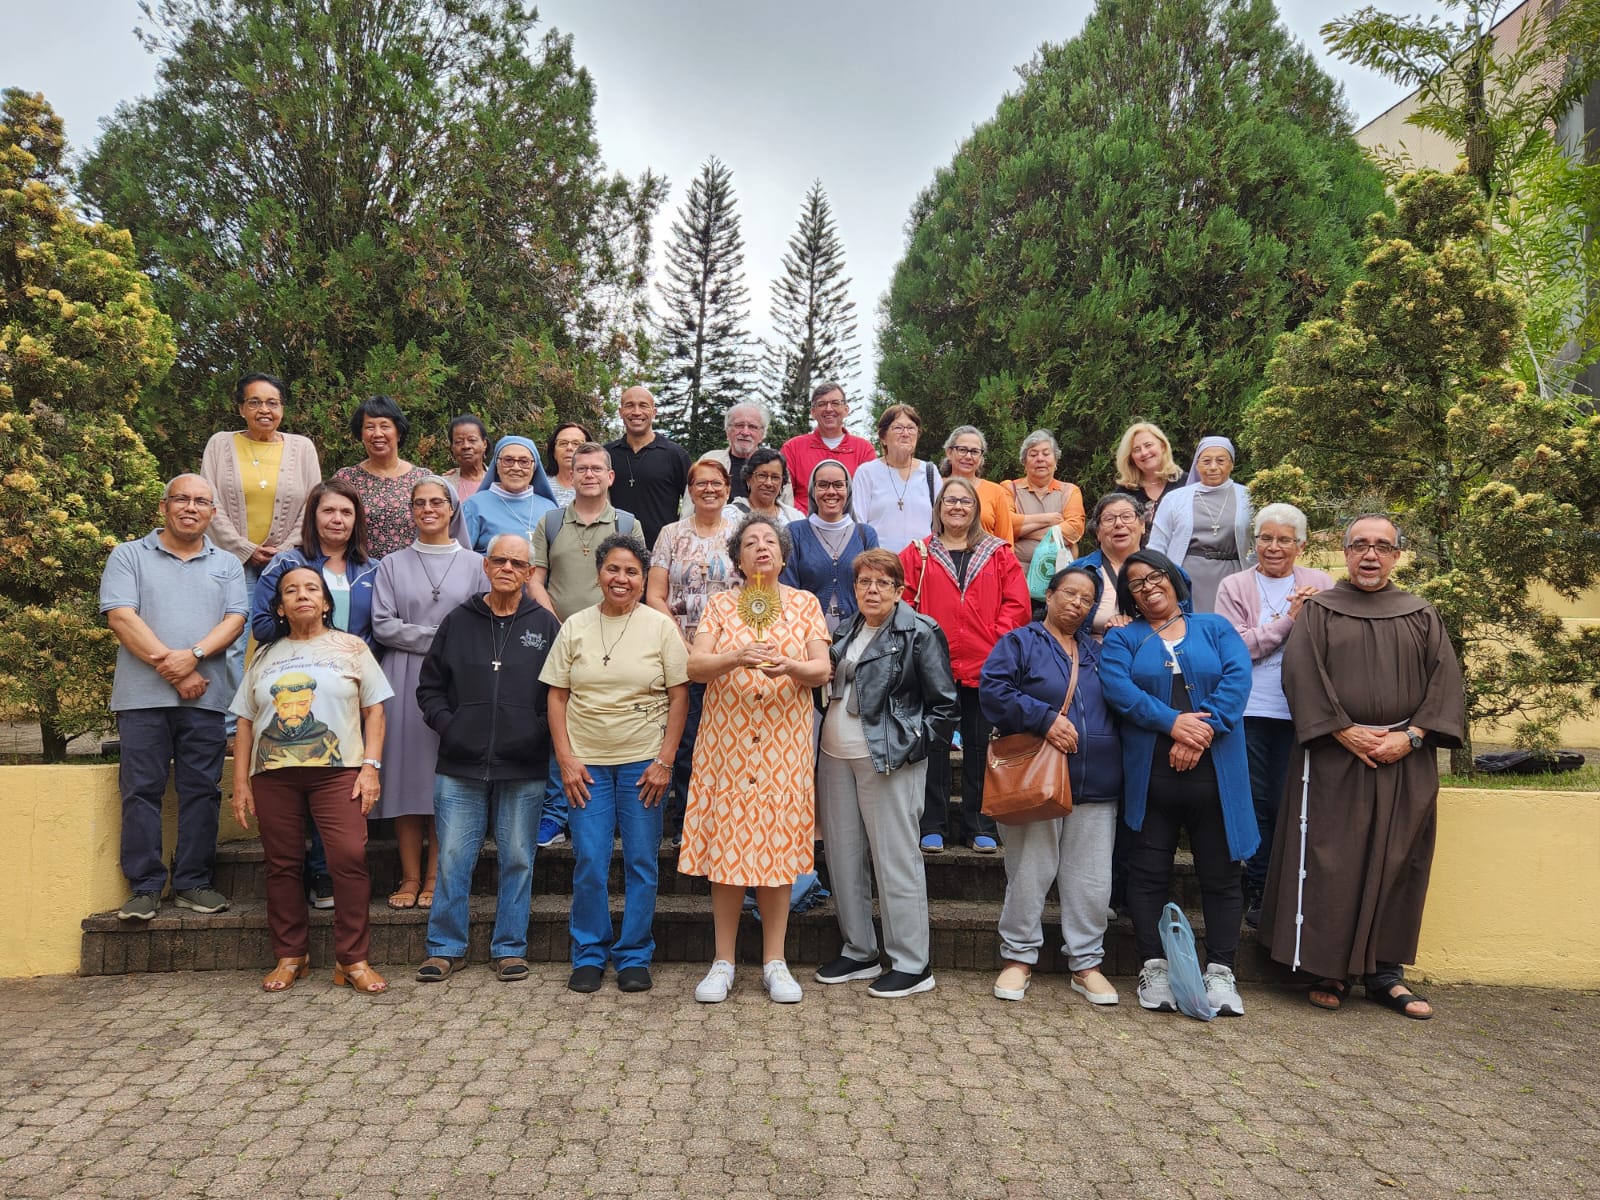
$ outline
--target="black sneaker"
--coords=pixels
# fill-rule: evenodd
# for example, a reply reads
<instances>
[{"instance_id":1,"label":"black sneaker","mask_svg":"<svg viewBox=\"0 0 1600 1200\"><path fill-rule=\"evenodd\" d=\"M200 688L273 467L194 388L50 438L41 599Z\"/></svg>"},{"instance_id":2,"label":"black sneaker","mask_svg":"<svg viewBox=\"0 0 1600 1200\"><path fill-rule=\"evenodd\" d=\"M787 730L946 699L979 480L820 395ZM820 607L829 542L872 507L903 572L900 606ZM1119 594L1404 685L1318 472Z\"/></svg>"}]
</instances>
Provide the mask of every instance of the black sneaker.
<instances>
[{"instance_id":1,"label":"black sneaker","mask_svg":"<svg viewBox=\"0 0 1600 1200\"><path fill-rule=\"evenodd\" d=\"M205 886L196 888L180 890L174 896L175 905L202 914L212 914L219 913L227 909L229 905L228 897L211 887Z\"/></svg>"},{"instance_id":2,"label":"black sneaker","mask_svg":"<svg viewBox=\"0 0 1600 1200\"><path fill-rule=\"evenodd\" d=\"M882 973L882 967L877 961L867 962L856 960L842 955L818 968L814 976L816 981L825 985L840 984L853 981L877 979Z\"/></svg>"},{"instance_id":3,"label":"black sneaker","mask_svg":"<svg viewBox=\"0 0 1600 1200\"><path fill-rule=\"evenodd\" d=\"M930 966L918 974L894 969L883 975L867 988L868 995L879 998L897 998L907 996L934 989L935 982Z\"/></svg>"},{"instance_id":4,"label":"black sneaker","mask_svg":"<svg viewBox=\"0 0 1600 1200\"><path fill-rule=\"evenodd\" d=\"M642 966L632 966L619 969L616 975L616 983L619 991L626 993L636 993L648 991L653 987L653 980L649 968Z\"/></svg>"},{"instance_id":5,"label":"black sneaker","mask_svg":"<svg viewBox=\"0 0 1600 1200\"><path fill-rule=\"evenodd\" d=\"M313 876L308 891L308 897L312 908L323 910L334 908L334 895L333 882L330 874L323 872Z\"/></svg>"},{"instance_id":6,"label":"black sneaker","mask_svg":"<svg viewBox=\"0 0 1600 1200\"><path fill-rule=\"evenodd\" d=\"M117 917L125 921L132 920L149 921L157 914L159 907L159 897L157 893L140 891L133 893L117 912Z\"/></svg>"},{"instance_id":7,"label":"black sneaker","mask_svg":"<svg viewBox=\"0 0 1600 1200\"><path fill-rule=\"evenodd\" d=\"M568 989L580 993L592 993L598 991L603 983L604 971L603 967L586 965L574 969L569 978Z\"/></svg>"}]
</instances>

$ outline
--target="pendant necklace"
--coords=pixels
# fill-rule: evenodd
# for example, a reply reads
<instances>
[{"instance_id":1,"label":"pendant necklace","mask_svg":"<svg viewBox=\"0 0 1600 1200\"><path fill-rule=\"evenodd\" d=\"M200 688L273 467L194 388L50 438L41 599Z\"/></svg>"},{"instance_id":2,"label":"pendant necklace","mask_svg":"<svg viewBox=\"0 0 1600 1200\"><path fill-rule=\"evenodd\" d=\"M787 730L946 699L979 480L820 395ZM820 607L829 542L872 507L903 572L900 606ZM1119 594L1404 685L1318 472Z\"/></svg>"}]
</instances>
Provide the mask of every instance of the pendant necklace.
<instances>
[{"instance_id":1,"label":"pendant necklace","mask_svg":"<svg viewBox=\"0 0 1600 1200\"><path fill-rule=\"evenodd\" d=\"M1270 618L1274 620L1281 618L1287 614L1288 606L1288 599L1286 595L1284 606L1280 608L1274 605L1261 581L1261 576L1258 571L1256 579L1256 585L1260 597L1262 608L1266 610Z\"/></svg>"},{"instance_id":2,"label":"pendant necklace","mask_svg":"<svg viewBox=\"0 0 1600 1200\"><path fill-rule=\"evenodd\" d=\"M911 475L901 476L899 468L891 467L891 488L896 492L897 509L904 510L906 496L908 492L911 480ZM894 481L895 476L899 475L903 481L903 486L895 488ZM908 466L914 470L917 461L913 458Z\"/></svg>"},{"instance_id":3,"label":"pendant necklace","mask_svg":"<svg viewBox=\"0 0 1600 1200\"><path fill-rule=\"evenodd\" d=\"M427 561L429 555L419 552L418 556L422 566L423 572L431 588L433 601L437 602L440 598L441 588L447 580L456 560L456 555L452 553L448 555L445 569L439 578L435 580L428 568Z\"/></svg>"},{"instance_id":4,"label":"pendant necklace","mask_svg":"<svg viewBox=\"0 0 1600 1200\"><path fill-rule=\"evenodd\" d=\"M493 627L490 632L492 654L491 663L494 672L499 672L503 663L503 653L510 636L510 627L515 614L510 617L496 619L500 633L498 637Z\"/></svg>"},{"instance_id":5,"label":"pendant necklace","mask_svg":"<svg viewBox=\"0 0 1600 1200\"><path fill-rule=\"evenodd\" d=\"M619 634L609 645L605 641L605 624L606 618L604 614L600 614L600 623L599 636L603 647L602 665L608 666L612 653L624 638L633 613L638 608L636 603L634 608L630 609Z\"/></svg>"},{"instance_id":6,"label":"pendant necklace","mask_svg":"<svg viewBox=\"0 0 1600 1200\"><path fill-rule=\"evenodd\" d=\"M533 542L535 530L534 513L537 496L530 485L528 491L525 518L525 536L531 546Z\"/></svg>"},{"instance_id":7,"label":"pendant necklace","mask_svg":"<svg viewBox=\"0 0 1600 1200\"><path fill-rule=\"evenodd\" d=\"M1208 512L1201 505L1201 496L1197 494L1194 499L1194 507L1197 512L1210 522L1211 533L1215 536L1220 531L1220 521L1226 506L1226 500L1221 504L1216 512Z\"/></svg>"},{"instance_id":8,"label":"pendant necklace","mask_svg":"<svg viewBox=\"0 0 1600 1200\"><path fill-rule=\"evenodd\" d=\"M251 465L257 473L258 479L258 490L265 490L269 487L266 475L259 458L259 452L256 448L256 441L246 433L243 440L246 444L245 448L250 457ZM276 434L273 440L276 441Z\"/></svg>"}]
</instances>

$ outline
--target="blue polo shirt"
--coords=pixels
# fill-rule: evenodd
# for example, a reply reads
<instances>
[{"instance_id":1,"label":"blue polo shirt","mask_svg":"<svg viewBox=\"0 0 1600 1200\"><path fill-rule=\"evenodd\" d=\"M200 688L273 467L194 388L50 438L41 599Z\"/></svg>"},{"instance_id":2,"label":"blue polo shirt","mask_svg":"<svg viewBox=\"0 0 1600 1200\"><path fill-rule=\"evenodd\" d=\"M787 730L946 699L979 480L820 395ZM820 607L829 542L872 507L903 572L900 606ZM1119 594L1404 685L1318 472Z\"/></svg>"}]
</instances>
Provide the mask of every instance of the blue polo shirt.
<instances>
[{"instance_id":1,"label":"blue polo shirt","mask_svg":"<svg viewBox=\"0 0 1600 1200\"><path fill-rule=\"evenodd\" d=\"M118 608L131 608L164 644L172 648L188 648L199 642L230 614L248 617L249 611L243 568L237 557L218 549L207 536L201 553L185 561L164 547L156 530L144 537L118 546L111 553L102 576L99 607L102 614ZM175 688L158 674L154 667L119 645L110 706L114 712L153 708L188 707L225 713L238 685L238 674L230 671L225 650L207 656L196 668L208 682L207 690L195 701L182 701Z\"/></svg>"}]
</instances>

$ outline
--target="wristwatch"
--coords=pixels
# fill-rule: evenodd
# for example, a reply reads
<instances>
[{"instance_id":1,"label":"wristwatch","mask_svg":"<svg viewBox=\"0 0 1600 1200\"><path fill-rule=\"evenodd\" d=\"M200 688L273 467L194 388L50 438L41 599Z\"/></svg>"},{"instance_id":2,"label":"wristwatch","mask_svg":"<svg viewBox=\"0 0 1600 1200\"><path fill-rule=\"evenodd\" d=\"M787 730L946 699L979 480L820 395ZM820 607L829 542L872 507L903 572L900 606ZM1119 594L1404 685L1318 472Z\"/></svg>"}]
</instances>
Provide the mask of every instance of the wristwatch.
<instances>
[{"instance_id":1,"label":"wristwatch","mask_svg":"<svg viewBox=\"0 0 1600 1200\"><path fill-rule=\"evenodd\" d=\"M1414 732L1408 727L1405 732L1410 744L1412 750L1421 750L1424 745L1424 740L1422 736Z\"/></svg>"},{"instance_id":2,"label":"wristwatch","mask_svg":"<svg viewBox=\"0 0 1600 1200\"><path fill-rule=\"evenodd\" d=\"M198 662L203 660L206 656L206 651L198 644L191 647L190 651L194 656Z\"/></svg>"},{"instance_id":3,"label":"wristwatch","mask_svg":"<svg viewBox=\"0 0 1600 1200\"><path fill-rule=\"evenodd\" d=\"M374 758L364 758L361 765L370 766L374 769L380 771L382 770L382 764L381 760Z\"/></svg>"}]
</instances>

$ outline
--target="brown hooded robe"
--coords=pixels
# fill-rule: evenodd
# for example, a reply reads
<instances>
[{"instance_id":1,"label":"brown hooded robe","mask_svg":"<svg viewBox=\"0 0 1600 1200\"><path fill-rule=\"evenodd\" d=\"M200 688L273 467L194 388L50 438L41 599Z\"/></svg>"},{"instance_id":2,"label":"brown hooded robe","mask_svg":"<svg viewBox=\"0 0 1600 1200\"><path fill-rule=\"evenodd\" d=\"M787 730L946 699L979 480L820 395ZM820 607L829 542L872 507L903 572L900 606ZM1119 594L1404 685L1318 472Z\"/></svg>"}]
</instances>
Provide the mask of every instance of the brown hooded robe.
<instances>
[{"instance_id":1,"label":"brown hooded robe","mask_svg":"<svg viewBox=\"0 0 1600 1200\"><path fill-rule=\"evenodd\" d=\"M1305 915L1298 946L1299 967L1317 976L1338 979L1374 973L1380 965L1414 962L1435 840L1438 781L1436 748L1460 746L1466 722L1459 665L1438 612L1421 598L1392 586L1368 593L1342 580L1332 589L1307 599L1285 646L1282 677L1299 744L1291 759L1262 910L1261 937L1275 961L1295 965L1297 910ZM1413 725L1425 732L1425 748L1373 769L1348 751L1331 735L1352 724L1395 729ZM1309 756L1303 894L1300 898L1302 779Z\"/></svg>"}]
</instances>

